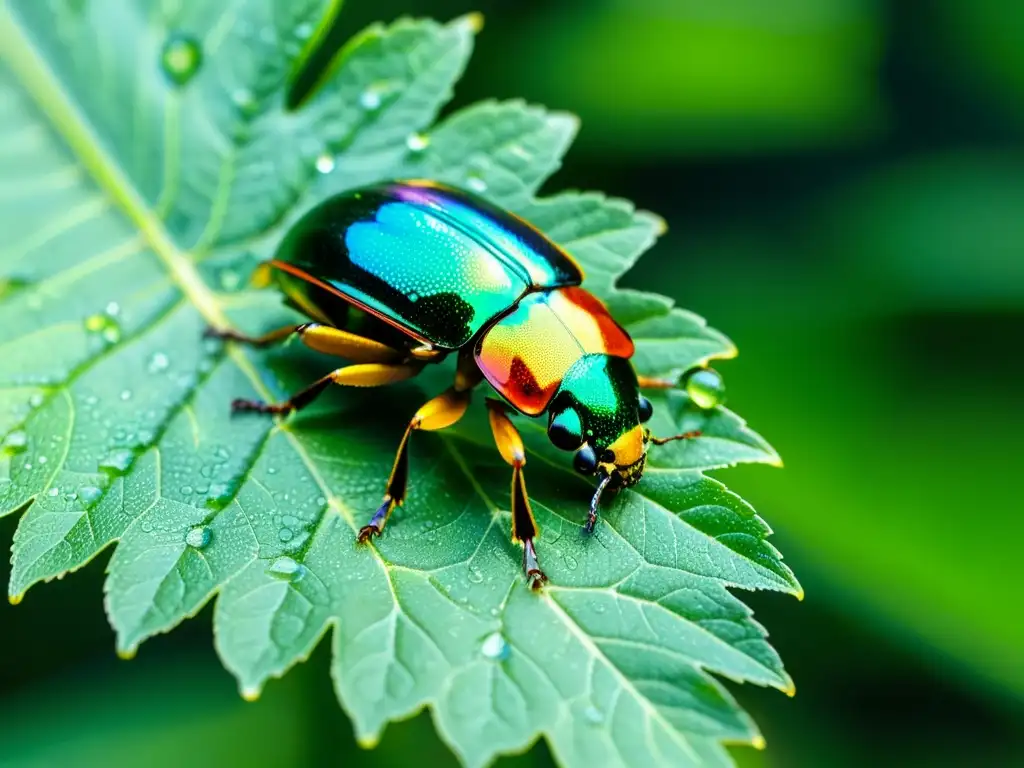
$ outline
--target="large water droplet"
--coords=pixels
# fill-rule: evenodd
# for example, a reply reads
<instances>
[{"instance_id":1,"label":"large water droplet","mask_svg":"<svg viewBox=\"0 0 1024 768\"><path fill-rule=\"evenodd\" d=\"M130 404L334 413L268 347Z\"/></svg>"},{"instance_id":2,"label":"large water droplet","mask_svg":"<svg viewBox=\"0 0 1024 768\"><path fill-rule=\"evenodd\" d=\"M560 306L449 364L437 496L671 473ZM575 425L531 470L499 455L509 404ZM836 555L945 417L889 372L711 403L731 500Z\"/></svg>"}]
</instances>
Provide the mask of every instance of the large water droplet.
<instances>
[{"instance_id":1,"label":"large water droplet","mask_svg":"<svg viewBox=\"0 0 1024 768\"><path fill-rule=\"evenodd\" d=\"M468 568L468 580L476 585L480 583L485 579L480 568L474 565L470 565Z\"/></svg>"},{"instance_id":2,"label":"large water droplet","mask_svg":"<svg viewBox=\"0 0 1024 768\"><path fill-rule=\"evenodd\" d=\"M161 66L166 76L176 85L183 86L196 74L202 62L202 51L198 42L192 37L178 33L169 36L165 42L161 55Z\"/></svg>"},{"instance_id":3,"label":"large water droplet","mask_svg":"<svg viewBox=\"0 0 1024 768\"><path fill-rule=\"evenodd\" d=\"M102 470L115 474L124 474L131 466L134 461L135 457L134 453L129 449L115 449L101 459L98 466Z\"/></svg>"},{"instance_id":4,"label":"large water droplet","mask_svg":"<svg viewBox=\"0 0 1024 768\"><path fill-rule=\"evenodd\" d=\"M205 502L206 506L213 509L222 509L232 501L234 489L230 483L218 482L210 485Z\"/></svg>"},{"instance_id":5,"label":"large water droplet","mask_svg":"<svg viewBox=\"0 0 1024 768\"><path fill-rule=\"evenodd\" d=\"M322 174L329 174L334 170L336 163L333 155L325 152L317 157L315 163L315 167L318 172Z\"/></svg>"},{"instance_id":6,"label":"large water droplet","mask_svg":"<svg viewBox=\"0 0 1024 768\"><path fill-rule=\"evenodd\" d=\"M567 554L564 557L563 561L567 569L571 571L576 570L578 566L578 562L576 558L571 555Z\"/></svg>"},{"instance_id":7,"label":"large water droplet","mask_svg":"<svg viewBox=\"0 0 1024 768\"><path fill-rule=\"evenodd\" d=\"M150 358L147 367L148 372L155 374L166 370L169 366L169 358L164 352L155 352Z\"/></svg>"},{"instance_id":8,"label":"large water droplet","mask_svg":"<svg viewBox=\"0 0 1024 768\"><path fill-rule=\"evenodd\" d=\"M589 724L594 726L603 724L604 720L604 715L596 706L588 706L584 711L584 717Z\"/></svg>"},{"instance_id":9,"label":"large water droplet","mask_svg":"<svg viewBox=\"0 0 1024 768\"><path fill-rule=\"evenodd\" d=\"M18 430L8 434L1 445L4 451L11 454L21 452L26 449L28 441L27 435L24 431Z\"/></svg>"},{"instance_id":10,"label":"large water droplet","mask_svg":"<svg viewBox=\"0 0 1024 768\"><path fill-rule=\"evenodd\" d=\"M306 571L305 567L290 557L285 556L275 559L268 568L268 573L275 578L291 582L296 582L302 579Z\"/></svg>"},{"instance_id":11,"label":"large water droplet","mask_svg":"<svg viewBox=\"0 0 1024 768\"><path fill-rule=\"evenodd\" d=\"M279 532L279 540L283 542L288 542L294 537L294 533L291 529L287 528L282 528Z\"/></svg>"},{"instance_id":12,"label":"large water droplet","mask_svg":"<svg viewBox=\"0 0 1024 768\"><path fill-rule=\"evenodd\" d=\"M494 632L486 637L481 646L481 652L486 658L497 661L503 661L508 659L511 653L511 648L502 635L498 632Z\"/></svg>"},{"instance_id":13,"label":"large water droplet","mask_svg":"<svg viewBox=\"0 0 1024 768\"><path fill-rule=\"evenodd\" d=\"M210 529L204 526L199 526L193 528L187 532L185 539L186 544L190 547L197 549L201 549L208 545L211 539L211 533Z\"/></svg>"},{"instance_id":14,"label":"large water droplet","mask_svg":"<svg viewBox=\"0 0 1024 768\"><path fill-rule=\"evenodd\" d=\"M430 142L429 136L417 133L413 133L408 136L406 142L407 148L412 152L422 152L429 146Z\"/></svg>"},{"instance_id":15,"label":"large water droplet","mask_svg":"<svg viewBox=\"0 0 1024 768\"><path fill-rule=\"evenodd\" d=\"M719 373L712 369L706 368L695 370L688 375L685 382L685 388L692 401L699 407L703 409L710 409L725 402L725 389L724 382Z\"/></svg>"}]
</instances>

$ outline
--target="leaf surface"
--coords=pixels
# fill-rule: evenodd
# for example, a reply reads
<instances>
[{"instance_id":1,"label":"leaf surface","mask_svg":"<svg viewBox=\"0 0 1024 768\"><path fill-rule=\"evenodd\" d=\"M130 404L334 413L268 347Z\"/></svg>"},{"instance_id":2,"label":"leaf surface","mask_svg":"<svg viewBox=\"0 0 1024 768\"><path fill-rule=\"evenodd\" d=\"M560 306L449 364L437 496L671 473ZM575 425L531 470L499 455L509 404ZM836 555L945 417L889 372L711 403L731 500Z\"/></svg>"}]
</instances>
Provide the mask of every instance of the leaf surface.
<instances>
[{"instance_id":1,"label":"leaf surface","mask_svg":"<svg viewBox=\"0 0 1024 768\"><path fill-rule=\"evenodd\" d=\"M258 353L201 339L208 324L256 332L285 323L290 315L274 294L248 289L248 274L302 210L323 196L368 182L414 174L466 186L531 219L574 254L588 273L588 286L606 300L637 340L637 367L646 374L672 376L735 350L726 338L663 297L615 288L615 281L656 238L661 221L621 201L586 192L534 197L573 139L576 119L517 102L477 104L431 126L467 61L477 20L469 16L447 24L408 20L371 28L348 43L312 94L293 110L287 107L287 88L329 20L325 2L175 3L11 3L0 9L0 213L6 238L0 253L0 514L22 513L14 543L10 593L16 602L30 586L77 569L113 542L105 604L122 654L193 615L216 594L215 645L247 697L287 670L331 634L334 685L362 740L373 743L388 722L430 704L441 735L468 765L481 765L545 736L564 764L727 764L722 742L760 743L757 729L711 673L788 690L792 686L763 630L728 587L800 591L752 508L702 471L744 461L777 462L775 451L727 410L699 411L678 391L659 399L657 430L702 428L706 436L661 453L642 484L607 503L596 536L580 536L589 487L545 441L541 426L522 425L533 456L528 471L550 586L538 596L523 584L519 549L508 540L508 467L499 460L479 411L449 433L415 437L410 499L374 546L356 546L354 533L378 503L405 419L451 375L444 369L384 392L338 392L287 422L230 416L233 397L280 399L330 368L330 360L293 347Z\"/></svg>"}]
</instances>

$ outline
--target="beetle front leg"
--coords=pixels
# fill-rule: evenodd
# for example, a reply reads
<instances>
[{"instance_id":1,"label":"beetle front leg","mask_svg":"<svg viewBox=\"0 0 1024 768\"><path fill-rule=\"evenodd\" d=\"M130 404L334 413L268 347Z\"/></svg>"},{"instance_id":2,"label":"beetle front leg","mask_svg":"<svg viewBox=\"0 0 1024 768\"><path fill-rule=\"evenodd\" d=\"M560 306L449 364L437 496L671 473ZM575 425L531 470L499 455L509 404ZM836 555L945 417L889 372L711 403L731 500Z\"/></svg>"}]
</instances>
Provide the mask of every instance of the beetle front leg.
<instances>
[{"instance_id":1,"label":"beetle front leg","mask_svg":"<svg viewBox=\"0 0 1024 768\"><path fill-rule=\"evenodd\" d=\"M471 390L453 386L421 407L412 418L403 435L388 482L382 503L372 517L369 523L358 531L358 542L365 542L382 532L393 509L405 502L408 480L408 446L411 434L415 431L433 431L443 429L453 425L463 417L470 401Z\"/></svg>"},{"instance_id":2,"label":"beetle front leg","mask_svg":"<svg viewBox=\"0 0 1024 768\"><path fill-rule=\"evenodd\" d=\"M489 398L487 404L490 423L495 441L502 458L513 467L511 494L512 540L521 542L523 546L523 566L528 582L533 589L537 589L548 579L539 566L534 541L539 532L532 511L527 492L523 470L526 461L525 452L521 437L508 415L504 404Z\"/></svg>"}]
</instances>

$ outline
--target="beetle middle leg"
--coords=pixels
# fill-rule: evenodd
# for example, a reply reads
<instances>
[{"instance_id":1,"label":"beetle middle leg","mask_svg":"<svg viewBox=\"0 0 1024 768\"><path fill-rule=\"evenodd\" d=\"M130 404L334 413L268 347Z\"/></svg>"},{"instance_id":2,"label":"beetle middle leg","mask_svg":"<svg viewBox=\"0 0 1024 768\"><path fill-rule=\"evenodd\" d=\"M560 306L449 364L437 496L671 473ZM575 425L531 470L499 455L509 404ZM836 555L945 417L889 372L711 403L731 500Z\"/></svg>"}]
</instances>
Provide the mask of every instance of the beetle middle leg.
<instances>
[{"instance_id":1,"label":"beetle middle leg","mask_svg":"<svg viewBox=\"0 0 1024 768\"><path fill-rule=\"evenodd\" d=\"M404 503L407 490L409 465L408 448L410 437L414 431L435 431L451 426L461 419L470 403L471 388L460 389L458 381L456 385L426 403L418 410L409 423L400 443L382 502L368 523L358 533L358 541L365 542L381 533L393 509Z\"/></svg>"},{"instance_id":2,"label":"beetle middle leg","mask_svg":"<svg viewBox=\"0 0 1024 768\"><path fill-rule=\"evenodd\" d=\"M487 404L490 423L495 442L502 457L513 469L511 489L512 540L521 542L523 546L523 566L528 582L533 589L537 589L548 579L539 566L534 541L539 532L533 515L526 488L523 468L526 462L525 451L520 434L512 422L503 403L488 397Z\"/></svg>"}]
</instances>

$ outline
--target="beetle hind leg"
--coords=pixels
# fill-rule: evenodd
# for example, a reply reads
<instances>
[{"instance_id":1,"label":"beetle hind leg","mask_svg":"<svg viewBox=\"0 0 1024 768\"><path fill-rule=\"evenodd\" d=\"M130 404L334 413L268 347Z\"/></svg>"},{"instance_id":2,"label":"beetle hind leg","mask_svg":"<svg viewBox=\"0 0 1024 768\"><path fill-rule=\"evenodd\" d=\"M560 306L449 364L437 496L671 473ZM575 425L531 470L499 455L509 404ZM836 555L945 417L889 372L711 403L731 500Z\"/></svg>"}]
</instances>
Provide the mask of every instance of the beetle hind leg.
<instances>
[{"instance_id":1,"label":"beetle hind leg","mask_svg":"<svg viewBox=\"0 0 1024 768\"><path fill-rule=\"evenodd\" d=\"M511 491L512 540L521 542L523 546L523 568L529 585L536 590L548 579L539 566L534 541L539 532L532 511L527 492L523 468L526 462L525 452L521 437L508 415L505 406L497 400L487 399L487 405L492 432L501 457L513 468Z\"/></svg>"}]
</instances>

